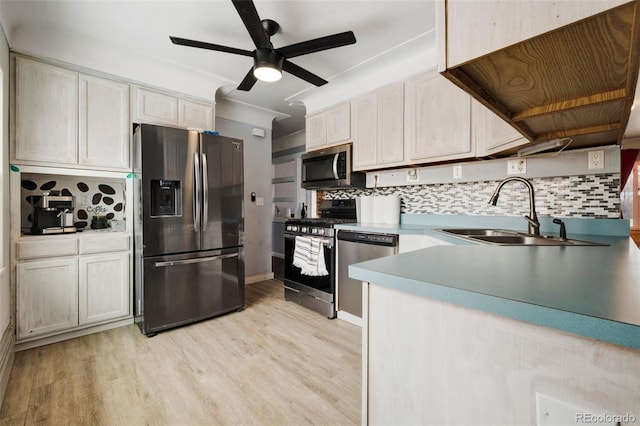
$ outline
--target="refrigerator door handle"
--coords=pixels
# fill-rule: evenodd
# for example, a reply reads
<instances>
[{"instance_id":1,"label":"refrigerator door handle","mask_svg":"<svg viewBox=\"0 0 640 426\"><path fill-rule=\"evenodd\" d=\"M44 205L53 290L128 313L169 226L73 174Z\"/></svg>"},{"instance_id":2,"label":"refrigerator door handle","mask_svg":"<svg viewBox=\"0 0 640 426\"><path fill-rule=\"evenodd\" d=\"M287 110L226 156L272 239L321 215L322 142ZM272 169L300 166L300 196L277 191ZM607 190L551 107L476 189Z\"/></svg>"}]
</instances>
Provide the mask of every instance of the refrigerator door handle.
<instances>
[{"instance_id":1,"label":"refrigerator door handle","mask_svg":"<svg viewBox=\"0 0 640 426\"><path fill-rule=\"evenodd\" d=\"M208 191L209 193L208 184L208 170L207 155L204 153L202 153L202 165L203 197L203 212L202 227L203 232L205 231L208 221Z\"/></svg>"},{"instance_id":2,"label":"refrigerator door handle","mask_svg":"<svg viewBox=\"0 0 640 426\"><path fill-rule=\"evenodd\" d=\"M196 233L200 232L201 225L200 222L200 215L201 211L200 202L200 176L200 159L198 153L193 153L194 163L194 181L195 181L193 198L194 220L194 230Z\"/></svg>"},{"instance_id":3,"label":"refrigerator door handle","mask_svg":"<svg viewBox=\"0 0 640 426\"><path fill-rule=\"evenodd\" d=\"M191 264L201 263L231 258L238 257L238 253L231 253L222 255L191 259L182 260L174 261L170 261L156 262L154 267L162 267L182 265Z\"/></svg>"}]
</instances>

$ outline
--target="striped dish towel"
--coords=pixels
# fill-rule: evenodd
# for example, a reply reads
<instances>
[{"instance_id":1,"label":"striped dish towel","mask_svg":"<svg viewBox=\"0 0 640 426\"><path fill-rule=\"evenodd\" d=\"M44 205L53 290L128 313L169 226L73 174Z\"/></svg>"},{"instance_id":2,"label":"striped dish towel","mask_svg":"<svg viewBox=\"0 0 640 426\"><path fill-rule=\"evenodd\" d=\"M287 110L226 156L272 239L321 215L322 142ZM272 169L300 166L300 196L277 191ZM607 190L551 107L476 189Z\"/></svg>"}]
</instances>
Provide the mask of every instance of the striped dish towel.
<instances>
[{"instance_id":1,"label":"striped dish towel","mask_svg":"<svg viewBox=\"0 0 640 426\"><path fill-rule=\"evenodd\" d=\"M293 261L293 265L301 268L301 272L303 275L314 276L323 276L330 275L326 268L322 239L309 237L295 236L295 243Z\"/></svg>"}]
</instances>

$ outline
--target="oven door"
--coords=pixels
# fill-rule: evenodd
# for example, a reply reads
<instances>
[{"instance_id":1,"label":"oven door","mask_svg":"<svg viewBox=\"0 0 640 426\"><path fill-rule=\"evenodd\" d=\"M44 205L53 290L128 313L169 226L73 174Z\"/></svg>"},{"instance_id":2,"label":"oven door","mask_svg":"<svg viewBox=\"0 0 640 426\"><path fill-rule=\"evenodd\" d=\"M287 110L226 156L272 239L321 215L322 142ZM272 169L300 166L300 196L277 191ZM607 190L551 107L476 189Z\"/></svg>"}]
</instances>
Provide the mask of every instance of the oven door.
<instances>
[{"instance_id":1,"label":"oven door","mask_svg":"<svg viewBox=\"0 0 640 426\"><path fill-rule=\"evenodd\" d=\"M302 291L328 302L333 302L333 297L335 288L334 243L334 237L317 237L323 239L323 250L326 267L329 274L325 276L311 276L302 274L300 268L293 265L293 261L295 246L295 235L285 233L284 238L285 259L284 272L285 286L289 286L297 291Z\"/></svg>"}]
</instances>

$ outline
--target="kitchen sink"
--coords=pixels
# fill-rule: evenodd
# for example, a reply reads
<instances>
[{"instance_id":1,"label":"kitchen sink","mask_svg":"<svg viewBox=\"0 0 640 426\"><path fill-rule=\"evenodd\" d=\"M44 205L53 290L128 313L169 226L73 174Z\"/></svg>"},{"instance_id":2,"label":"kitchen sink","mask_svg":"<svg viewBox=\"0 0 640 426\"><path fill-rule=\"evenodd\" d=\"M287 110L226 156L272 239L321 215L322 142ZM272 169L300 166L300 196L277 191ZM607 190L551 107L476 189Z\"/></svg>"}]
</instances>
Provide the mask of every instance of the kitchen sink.
<instances>
[{"instance_id":1,"label":"kitchen sink","mask_svg":"<svg viewBox=\"0 0 640 426\"><path fill-rule=\"evenodd\" d=\"M553 236L546 236L522 233L516 231L512 231L492 229L440 229L438 231L471 241L474 241L489 244L511 246L606 246L607 244L581 240L569 239L564 239Z\"/></svg>"}]
</instances>

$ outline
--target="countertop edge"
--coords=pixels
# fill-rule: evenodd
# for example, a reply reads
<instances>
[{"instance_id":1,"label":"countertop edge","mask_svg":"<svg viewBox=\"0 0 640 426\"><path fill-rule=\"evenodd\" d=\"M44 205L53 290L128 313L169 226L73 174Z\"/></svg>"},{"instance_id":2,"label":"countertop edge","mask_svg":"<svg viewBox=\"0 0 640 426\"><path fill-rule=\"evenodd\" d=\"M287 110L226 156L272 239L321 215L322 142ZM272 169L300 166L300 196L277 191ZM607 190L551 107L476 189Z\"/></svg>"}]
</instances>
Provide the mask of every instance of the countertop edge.
<instances>
[{"instance_id":1,"label":"countertop edge","mask_svg":"<svg viewBox=\"0 0 640 426\"><path fill-rule=\"evenodd\" d=\"M470 291L369 270L351 265L349 269L349 276L376 285L387 287L419 296L429 298L488 313L566 332L634 349L640 349L640 327L633 325L562 310Z\"/></svg>"}]
</instances>

